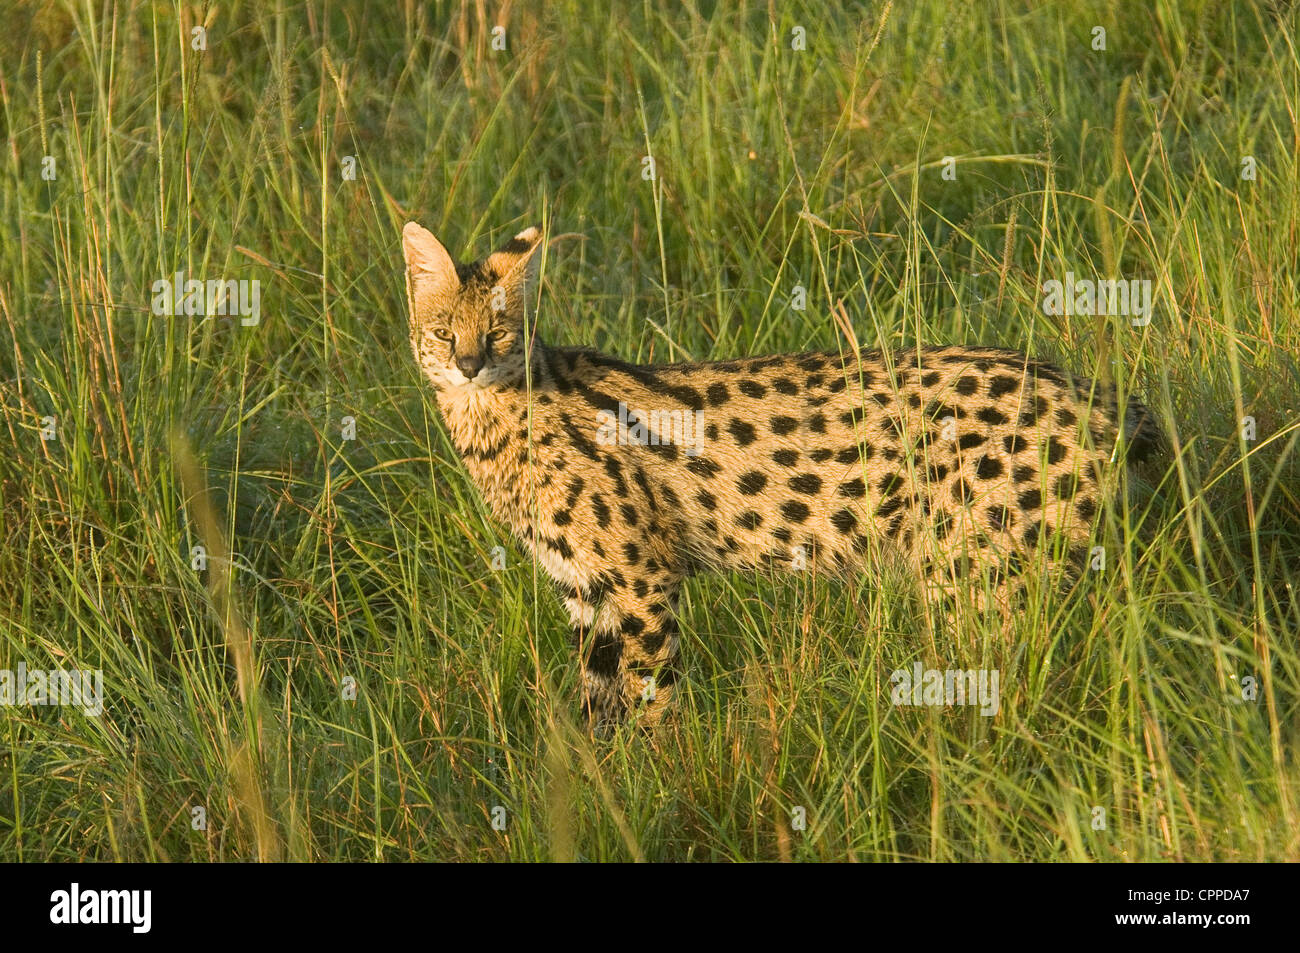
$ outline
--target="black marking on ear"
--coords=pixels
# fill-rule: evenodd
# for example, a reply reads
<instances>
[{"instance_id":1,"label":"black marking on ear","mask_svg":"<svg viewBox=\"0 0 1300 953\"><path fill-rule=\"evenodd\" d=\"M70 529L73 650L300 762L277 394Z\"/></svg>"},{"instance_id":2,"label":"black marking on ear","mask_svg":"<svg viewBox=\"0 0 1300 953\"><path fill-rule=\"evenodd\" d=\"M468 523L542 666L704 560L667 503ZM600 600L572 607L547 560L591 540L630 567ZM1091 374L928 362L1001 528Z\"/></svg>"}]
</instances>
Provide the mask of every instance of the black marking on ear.
<instances>
[{"instance_id":1,"label":"black marking on ear","mask_svg":"<svg viewBox=\"0 0 1300 953\"><path fill-rule=\"evenodd\" d=\"M530 242L518 236L515 236L499 249L498 253L512 254L517 255L525 253L533 249L538 243L540 239Z\"/></svg>"}]
</instances>

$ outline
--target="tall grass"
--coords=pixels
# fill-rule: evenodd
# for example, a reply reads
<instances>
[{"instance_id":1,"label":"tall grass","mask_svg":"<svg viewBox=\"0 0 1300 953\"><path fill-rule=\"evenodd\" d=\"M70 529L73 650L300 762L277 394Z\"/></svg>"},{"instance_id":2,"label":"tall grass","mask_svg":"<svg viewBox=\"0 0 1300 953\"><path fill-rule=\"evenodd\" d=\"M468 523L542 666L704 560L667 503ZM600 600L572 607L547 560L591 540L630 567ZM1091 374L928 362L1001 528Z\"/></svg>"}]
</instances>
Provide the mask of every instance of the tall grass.
<instances>
[{"instance_id":1,"label":"tall grass","mask_svg":"<svg viewBox=\"0 0 1300 953\"><path fill-rule=\"evenodd\" d=\"M600 14L587 5L108 4L11 4L0 46L0 411L10 444L0 458L0 669L102 668L107 699L101 717L62 707L0 707L0 858L25 860L478 859L1240 860L1300 858L1300 776L1296 763L1300 557L1300 223L1298 7L1270 2L899 4L631 4ZM577 678L560 606L536 568L489 517L460 466L408 352L398 234L415 217L466 259L536 220L586 236L547 253L541 331L550 342L594 345L630 360L702 359L817 347L953 342L1010 345L1125 384L1155 407L1171 440L1166 457L1141 472L1097 531L1108 564L1066 597L1042 590L1006 640L989 619L960 634L930 628L903 580L736 575L695 580L683 596L684 683L677 718L659 735L593 743L575 727ZM1152 322L1044 315L1041 284L1065 274L1152 280L1159 306ZM920 660L928 667L999 669L1001 711L891 705L890 673ZM261 320L153 315L150 286L176 274L262 282ZM807 310L790 308L796 284L808 289Z\"/></svg>"}]
</instances>

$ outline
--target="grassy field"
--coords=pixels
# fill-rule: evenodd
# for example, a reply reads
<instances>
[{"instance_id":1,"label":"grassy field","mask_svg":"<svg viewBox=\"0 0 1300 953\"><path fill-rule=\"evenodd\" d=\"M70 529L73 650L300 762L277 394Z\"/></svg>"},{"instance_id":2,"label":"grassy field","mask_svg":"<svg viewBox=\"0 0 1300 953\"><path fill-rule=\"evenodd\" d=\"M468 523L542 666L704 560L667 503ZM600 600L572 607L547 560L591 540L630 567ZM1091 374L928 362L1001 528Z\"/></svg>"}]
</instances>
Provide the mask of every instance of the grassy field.
<instances>
[{"instance_id":1,"label":"grassy field","mask_svg":"<svg viewBox=\"0 0 1300 953\"><path fill-rule=\"evenodd\" d=\"M1285 2L1021 3L819 3L631 4L606 15L585 4L170 4L8 4L0 47L0 424L0 670L101 669L105 707L0 706L0 860L1300 860L1300 458L1300 53L1300 5ZM1067 596L1042 591L1006 638L992 622L958 635L926 626L904 580L740 575L695 579L682 600L684 680L677 717L661 734L592 742L577 728L577 673L559 600L524 552L490 518L459 464L408 347L399 232L417 218L462 258L475 258L529 223L585 236L548 249L541 295L542 336L648 363L862 344L964 343L1010 346L1124 383L1157 410L1170 447L1135 477L1097 532L1108 561ZM999 670L1001 710L891 705L890 673L914 665ZM1153 319L1046 315L1042 284L1067 275L1152 282ZM153 314L153 283L175 276L260 281L260 318Z\"/></svg>"}]
</instances>

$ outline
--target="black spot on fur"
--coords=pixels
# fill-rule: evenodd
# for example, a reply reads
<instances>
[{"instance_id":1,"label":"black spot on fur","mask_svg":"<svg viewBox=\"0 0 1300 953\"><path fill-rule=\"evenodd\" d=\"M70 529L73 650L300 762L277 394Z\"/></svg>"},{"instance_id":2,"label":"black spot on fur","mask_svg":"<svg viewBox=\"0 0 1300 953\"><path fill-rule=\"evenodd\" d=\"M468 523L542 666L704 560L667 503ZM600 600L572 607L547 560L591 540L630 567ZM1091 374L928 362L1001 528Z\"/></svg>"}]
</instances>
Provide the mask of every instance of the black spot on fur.
<instances>
[{"instance_id":1,"label":"black spot on fur","mask_svg":"<svg viewBox=\"0 0 1300 953\"><path fill-rule=\"evenodd\" d=\"M640 637L639 642L643 652L652 656L658 653L662 648L667 639L668 635L676 630L676 622L670 617L660 626L645 633ZM664 677L673 673L671 669L667 669L655 676L656 684L662 686L666 684Z\"/></svg>"},{"instance_id":2,"label":"black spot on fur","mask_svg":"<svg viewBox=\"0 0 1300 953\"><path fill-rule=\"evenodd\" d=\"M1055 435L1049 437L1047 454L1049 463L1054 464L1058 463L1064 460L1067 454L1067 450L1065 446Z\"/></svg>"},{"instance_id":3,"label":"black spot on fur","mask_svg":"<svg viewBox=\"0 0 1300 953\"><path fill-rule=\"evenodd\" d=\"M879 492L885 496L889 496L893 494L902 487L905 481L903 475L896 473L891 473L882 478L878 486Z\"/></svg>"},{"instance_id":4,"label":"black spot on fur","mask_svg":"<svg viewBox=\"0 0 1300 953\"><path fill-rule=\"evenodd\" d=\"M790 479L787 484L797 492L805 494L815 494L820 491L822 484L822 480L819 476L809 473L799 475Z\"/></svg>"},{"instance_id":5,"label":"black spot on fur","mask_svg":"<svg viewBox=\"0 0 1300 953\"><path fill-rule=\"evenodd\" d=\"M798 428L798 420L794 417L783 415L771 417L770 426L773 433L779 436L783 436L792 432Z\"/></svg>"},{"instance_id":6,"label":"black spot on fur","mask_svg":"<svg viewBox=\"0 0 1300 953\"><path fill-rule=\"evenodd\" d=\"M739 445L743 447L748 445L756 440L756 431L752 424L741 420L737 418L733 418L728 426L728 430Z\"/></svg>"},{"instance_id":7,"label":"black spot on fur","mask_svg":"<svg viewBox=\"0 0 1300 953\"><path fill-rule=\"evenodd\" d=\"M686 469L698 476L705 478L710 478L717 474L721 469L720 465L704 457L697 457L686 462Z\"/></svg>"},{"instance_id":8,"label":"black spot on fur","mask_svg":"<svg viewBox=\"0 0 1300 953\"><path fill-rule=\"evenodd\" d=\"M964 419L967 415L963 408L953 406L940 402L932 402L926 407L925 416L932 421L941 421L945 418Z\"/></svg>"},{"instance_id":9,"label":"black spot on fur","mask_svg":"<svg viewBox=\"0 0 1300 953\"><path fill-rule=\"evenodd\" d=\"M805 503L795 500L790 500L783 503L781 507L781 513L789 522L800 523L805 522L810 514L810 509Z\"/></svg>"},{"instance_id":10,"label":"black spot on fur","mask_svg":"<svg viewBox=\"0 0 1300 953\"><path fill-rule=\"evenodd\" d=\"M744 495L755 495L761 492L767 485L767 476L759 471L748 471L737 480L737 489Z\"/></svg>"},{"instance_id":11,"label":"black spot on fur","mask_svg":"<svg viewBox=\"0 0 1300 953\"><path fill-rule=\"evenodd\" d=\"M989 385L988 394L989 398L995 400L1007 394L1012 393L1019 389L1021 385L1021 379L1005 375L999 375L992 378Z\"/></svg>"},{"instance_id":12,"label":"black spot on fur","mask_svg":"<svg viewBox=\"0 0 1300 953\"><path fill-rule=\"evenodd\" d=\"M904 499L900 496L886 498L876 509L874 515L879 518L886 518L901 509L905 504Z\"/></svg>"},{"instance_id":13,"label":"black spot on fur","mask_svg":"<svg viewBox=\"0 0 1300 953\"><path fill-rule=\"evenodd\" d=\"M643 469L638 466L634 472L634 480L645 496L652 508L657 506L654 490L652 488Z\"/></svg>"},{"instance_id":14,"label":"black spot on fur","mask_svg":"<svg viewBox=\"0 0 1300 953\"><path fill-rule=\"evenodd\" d=\"M601 362L624 373L640 382L645 388L653 393L669 397L685 405L692 410L702 410L704 406L704 397L696 390L688 385L674 384L667 380L663 371L645 367L636 366L602 356Z\"/></svg>"},{"instance_id":15,"label":"black spot on fur","mask_svg":"<svg viewBox=\"0 0 1300 953\"><path fill-rule=\"evenodd\" d=\"M624 496L628 493L628 488L625 480L622 474L622 465L618 458L612 454L604 458L603 465L606 472L614 482L615 486L615 492L620 496Z\"/></svg>"},{"instance_id":16,"label":"black spot on fur","mask_svg":"<svg viewBox=\"0 0 1300 953\"><path fill-rule=\"evenodd\" d=\"M1058 477L1055 484L1055 491L1057 496L1064 500L1072 500L1077 493L1080 485L1079 475L1071 473L1072 474L1064 474Z\"/></svg>"},{"instance_id":17,"label":"black spot on fur","mask_svg":"<svg viewBox=\"0 0 1300 953\"><path fill-rule=\"evenodd\" d=\"M589 645L585 667L588 672L602 679L611 679L617 677L622 651L622 640L612 633L604 632L586 638L585 632L578 638Z\"/></svg>"},{"instance_id":18,"label":"black spot on fur","mask_svg":"<svg viewBox=\"0 0 1300 953\"><path fill-rule=\"evenodd\" d=\"M852 512L847 509L841 509L832 515L830 519L833 526L842 534L846 534L852 531L857 525L857 519Z\"/></svg>"},{"instance_id":19,"label":"black spot on fur","mask_svg":"<svg viewBox=\"0 0 1300 953\"><path fill-rule=\"evenodd\" d=\"M680 452L679 446L671 442L671 437L667 435L657 435L646 445L646 449L670 462L676 462Z\"/></svg>"},{"instance_id":20,"label":"black spot on fur","mask_svg":"<svg viewBox=\"0 0 1300 953\"><path fill-rule=\"evenodd\" d=\"M562 414L560 419L571 446L588 458L594 461L600 460L601 456L596 446L589 438L585 429L577 426L567 414Z\"/></svg>"},{"instance_id":21,"label":"black spot on fur","mask_svg":"<svg viewBox=\"0 0 1300 953\"><path fill-rule=\"evenodd\" d=\"M1013 525L1013 517L1011 512L1006 506L995 506L988 507L987 514L988 523L993 532L1000 532Z\"/></svg>"},{"instance_id":22,"label":"black spot on fur","mask_svg":"<svg viewBox=\"0 0 1300 953\"><path fill-rule=\"evenodd\" d=\"M551 549L556 552L564 559L572 559L574 554L572 549L565 536L561 535L554 538L542 537L542 542Z\"/></svg>"}]
</instances>

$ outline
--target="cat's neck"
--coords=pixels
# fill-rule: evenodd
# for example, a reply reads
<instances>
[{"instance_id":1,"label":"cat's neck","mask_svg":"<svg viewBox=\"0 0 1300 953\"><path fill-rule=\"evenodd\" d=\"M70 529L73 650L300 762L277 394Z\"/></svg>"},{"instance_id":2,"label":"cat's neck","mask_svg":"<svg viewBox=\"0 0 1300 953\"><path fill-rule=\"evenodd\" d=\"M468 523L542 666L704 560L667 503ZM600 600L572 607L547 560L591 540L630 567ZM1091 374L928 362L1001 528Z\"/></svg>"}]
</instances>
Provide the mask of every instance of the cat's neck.
<instances>
[{"instance_id":1,"label":"cat's neck","mask_svg":"<svg viewBox=\"0 0 1300 953\"><path fill-rule=\"evenodd\" d=\"M497 517L518 530L527 525L529 488L532 484L528 447L529 425L529 397L548 388L544 345L537 343L533 346L531 374L522 364L517 373L486 387L442 387L437 392L438 404L450 436L470 475Z\"/></svg>"}]
</instances>

